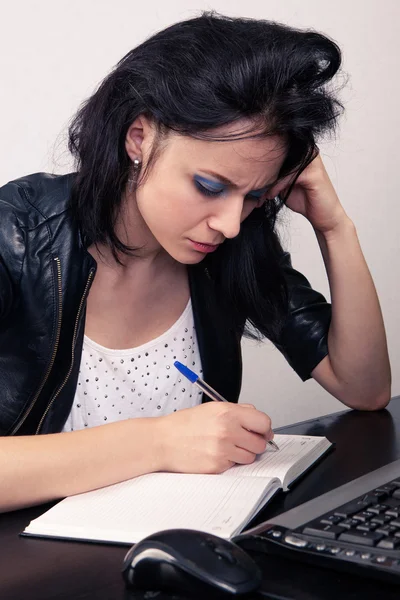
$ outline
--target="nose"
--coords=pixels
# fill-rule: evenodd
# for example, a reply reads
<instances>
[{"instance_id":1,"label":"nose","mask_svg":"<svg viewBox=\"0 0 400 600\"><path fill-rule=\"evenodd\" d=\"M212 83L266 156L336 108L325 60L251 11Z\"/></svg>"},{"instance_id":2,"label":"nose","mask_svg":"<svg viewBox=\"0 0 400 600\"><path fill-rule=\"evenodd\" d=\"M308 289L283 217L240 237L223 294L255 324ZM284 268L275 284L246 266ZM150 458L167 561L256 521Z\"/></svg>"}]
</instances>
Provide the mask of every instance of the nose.
<instances>
[{"instance_id":1,"label":"nose","mask_svg":"<svg viewBox=\"0 0 400 600\"><path fill-rule=\"evenodd\" d=\"M208 219L208 226L215 231L217 231L223 235L227 239L234 238L239 234L241 225L243 206L243 198L233 199L234 198L225 199L221 199L222 201L219 207L215 207L212 215Z\"/></svg>"}]
</instances>

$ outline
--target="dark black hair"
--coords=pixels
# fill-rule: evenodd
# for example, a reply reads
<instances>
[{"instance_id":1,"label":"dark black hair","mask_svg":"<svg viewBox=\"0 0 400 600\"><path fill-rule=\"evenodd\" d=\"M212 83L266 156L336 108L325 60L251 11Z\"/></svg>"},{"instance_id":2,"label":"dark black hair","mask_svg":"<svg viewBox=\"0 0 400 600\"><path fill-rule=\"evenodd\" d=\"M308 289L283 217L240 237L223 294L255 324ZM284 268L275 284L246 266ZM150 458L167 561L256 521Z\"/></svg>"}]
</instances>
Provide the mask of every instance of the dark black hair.
<instances>
[{"instance_id":1,"label":"dark black hair","mask_svg":"<svg viewBox=\"0 0 400 600\"><path fill-rule=\"evenodd\" d=\"M285 139L287 151L280 175L299 174L316 155L316 141L320 135L333 130L342 107L328 84L341 65L341 52L334 42L322 34L309 30L298 30L279 23L256 19L227 17L212 11L205 11L198 17L177 23L157 33L129 52L103 81L97 90L82 106L72 120L69 130L69 148L78 163L71 199L71 207L87 243L107 243L116 258L119 253L133 253L135 249L126 247L114 233L114 224L131 169L131 163L125 149L127 129L140 114L147 116L156 126L157 136L143 178L154 166L170 131L197 138L224 142L251 137L278 135ZM215 253L206 257L203 262L216 286L219 297L229 304L235 327L248 323L244 333L251 337L260 334L276 341L287 306L285 283L278 263L282 250L275 228L277 214L285 200L277 198L254 210L242 224L240 233L236 238L227 240ZM244 120L251 124L248 129L233 137L216 135L214 128Z\"/></svg>"}]
</instances>

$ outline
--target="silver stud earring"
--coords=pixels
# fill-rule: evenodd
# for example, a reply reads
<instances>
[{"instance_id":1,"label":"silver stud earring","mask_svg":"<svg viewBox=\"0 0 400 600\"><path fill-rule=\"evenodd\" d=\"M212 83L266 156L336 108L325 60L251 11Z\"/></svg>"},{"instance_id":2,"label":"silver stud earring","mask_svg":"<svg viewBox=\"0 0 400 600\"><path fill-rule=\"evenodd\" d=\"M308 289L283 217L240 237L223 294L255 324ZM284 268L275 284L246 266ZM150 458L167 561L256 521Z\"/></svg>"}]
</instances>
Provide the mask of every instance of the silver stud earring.
<instances>
[{"instance_id":1,"label":"silver stud earring","mask_svg":"<svg viewBox=\"0 0 400 600\"><path fill-rule=\"evenodd\" d=\"M133 162L133 172L129 178L128 179L128 191L130 194L133 190L134 185L136 181L138 172L141 164L141 162L137 157Z\"/></svg>"}]
</instances>

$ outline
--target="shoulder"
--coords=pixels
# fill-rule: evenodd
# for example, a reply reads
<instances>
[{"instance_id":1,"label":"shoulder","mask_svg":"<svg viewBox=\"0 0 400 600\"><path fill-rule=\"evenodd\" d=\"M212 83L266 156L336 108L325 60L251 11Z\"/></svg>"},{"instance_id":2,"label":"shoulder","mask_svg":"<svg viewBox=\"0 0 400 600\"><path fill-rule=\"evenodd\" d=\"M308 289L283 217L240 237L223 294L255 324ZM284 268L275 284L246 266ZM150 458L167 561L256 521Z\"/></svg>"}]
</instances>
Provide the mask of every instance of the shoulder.
<instances>
[{"instance_id":1,"label":"shoulder","mask_svg":"<svg viewBox=\"0 0 400 600\"><path fill-rule=\"evenodd\" d=\"M53 175L45 173L35 173L9 182L0 188L0 281L1 293L10 288L10 281L15 286L19 284L28 247L34 253L38 247L43 248L50 247L53 234L60 231L60 227L71 220L66 218L73 175Z\"/></svg>"},{"instance_id":2,"label":"shoulder","mask_svg":"<svg viewBox=\"0 0 400 600\"><path fill-rule=\"evenodd\" d=\"M23 227L36 227L45 221L64 213L68 208L71 188L75 173L59 175L44 173L34 173L11 181L0 187L0 219L3 223L7 216Z\"/></svg>"}]
</instances>

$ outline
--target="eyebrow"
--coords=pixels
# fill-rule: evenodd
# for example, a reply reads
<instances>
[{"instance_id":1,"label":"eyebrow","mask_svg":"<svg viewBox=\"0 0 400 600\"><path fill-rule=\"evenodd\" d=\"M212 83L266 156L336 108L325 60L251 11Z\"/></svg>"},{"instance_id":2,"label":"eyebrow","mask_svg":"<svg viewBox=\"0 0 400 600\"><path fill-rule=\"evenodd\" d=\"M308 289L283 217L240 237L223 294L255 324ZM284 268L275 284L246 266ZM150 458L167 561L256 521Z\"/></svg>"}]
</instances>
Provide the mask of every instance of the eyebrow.
<instances>
[{"instance_id":1,"label":"eyebrow","mask_svg":"<svg viewBox=\"0 0 400 600\"><path fill-rule=\"evenodd\" d=\"M206 170L208 171L203 171L206 173L214 177L224 183L228 185L229 185L235 189L239 189L239 186L227 178L223 176L212 171ZM264 187L259 189L253 190L252 189L250 193L260 193L266 191L271 187L273 186L275 182L271 182Z\"/></svg>"}]
</instances>

